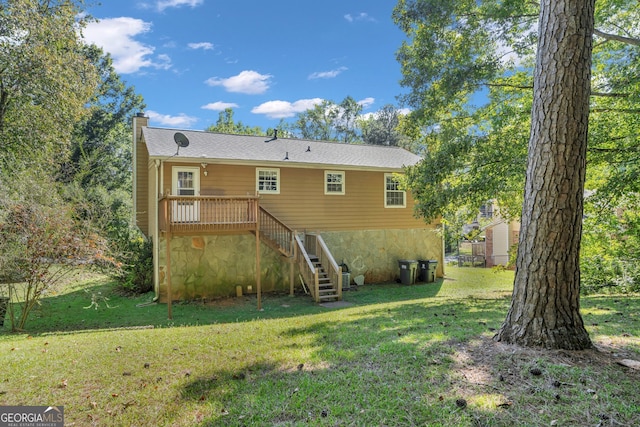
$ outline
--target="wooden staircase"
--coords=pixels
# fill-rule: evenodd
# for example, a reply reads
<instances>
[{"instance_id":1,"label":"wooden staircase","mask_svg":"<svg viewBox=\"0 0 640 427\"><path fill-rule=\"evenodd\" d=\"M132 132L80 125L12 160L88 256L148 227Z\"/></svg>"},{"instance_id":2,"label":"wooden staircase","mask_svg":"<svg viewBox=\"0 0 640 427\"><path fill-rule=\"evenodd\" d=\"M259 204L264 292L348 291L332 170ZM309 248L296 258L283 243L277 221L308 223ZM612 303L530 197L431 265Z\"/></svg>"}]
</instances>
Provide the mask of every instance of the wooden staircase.
<instances>
[{"instance_id":1,"label":"wooden staircase","mask_svg":"<svg viewBox=\"0 0 640 427\"><path fill-rule=\"evenodd\" d=\"M318 292L317 299L321 302L337 301L342 298L337 289L337 284L332 281L327 272L322 265L318 257L314 255L308 255L318 274Z\"/></svg>"},{"instance_id":2,"label":"wooden staircase","mask_svg":"<svg viewBox=\"0 0 640 427\"><path fill-rule=\"evenodd\" d=\"M305 235L304 241L291 229L260 206L259 211L260 236L262 241L270 247L286 257L297 266L306 288L317 303L342 300L342 268L338 266L320 235L310 234Z\"/></svg>"}]
</instances>

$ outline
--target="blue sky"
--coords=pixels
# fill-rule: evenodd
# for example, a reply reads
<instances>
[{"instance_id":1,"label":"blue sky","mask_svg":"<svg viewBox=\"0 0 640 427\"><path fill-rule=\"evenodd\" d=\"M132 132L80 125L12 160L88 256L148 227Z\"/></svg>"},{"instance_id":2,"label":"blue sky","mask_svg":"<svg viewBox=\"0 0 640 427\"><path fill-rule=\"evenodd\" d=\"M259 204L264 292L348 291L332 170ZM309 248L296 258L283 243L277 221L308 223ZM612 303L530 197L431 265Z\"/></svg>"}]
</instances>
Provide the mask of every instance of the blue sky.
<instances>
[{"instance_id":1,"label":"blue sky","mask_svg":"<svg viewBox=\"0 0 640 427\"><path fill-rule=\"evenodd\" d=\"M401 77L400 66L394 56L405 36L390 18L396 1L334 0L313 1L297 0L255 1L241 0L104 0L102 4L89 7L88 12L99 21L91 24L84 32L85 37L111 54L117 72L144 97L151 126L202 129L216 122L220 111L227 107L234 108L234 119L250 126L275 127L282 118L291 122L297 113L312 107L323 99L339 102L349 95L364 106L363 113L373 113L386 104L398 106L397 95L407 91L398 84Z\"/></svg>"}]
</instances>

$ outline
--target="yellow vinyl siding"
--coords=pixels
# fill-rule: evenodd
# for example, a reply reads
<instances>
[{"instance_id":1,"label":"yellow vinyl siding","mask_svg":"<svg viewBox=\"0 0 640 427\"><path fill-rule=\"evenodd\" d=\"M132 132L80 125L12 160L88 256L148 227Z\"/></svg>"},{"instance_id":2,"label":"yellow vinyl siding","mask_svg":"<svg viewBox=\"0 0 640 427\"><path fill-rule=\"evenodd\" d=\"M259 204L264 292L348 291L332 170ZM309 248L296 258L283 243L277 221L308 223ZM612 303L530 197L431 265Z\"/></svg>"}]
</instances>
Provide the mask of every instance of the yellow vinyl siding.
<instances>
[{"instance_id":1,"label":"yellow vinyl siding","mask_svg":"<svg viewBox=\"0 0 640 427\"><path fill-rule=\"evenodd\" d=\"M411 196L407 193L407 208L384 208L385 179L383 171L371 171L345 170L345 195L325 195L324 190L325 170L335 170L335 166L317 169L280 167L280 194L260 194L260 205L291 227L299 231L386 229L398 229L431 228L424 221L413 217L413 202ZM204 176L201 168L201 195L253 195L256 191L256 166L207 164L208 175ZM164 166L164 183L170 182L171 166L185 163L171 163Z\"/></svg>"}]
</instances>

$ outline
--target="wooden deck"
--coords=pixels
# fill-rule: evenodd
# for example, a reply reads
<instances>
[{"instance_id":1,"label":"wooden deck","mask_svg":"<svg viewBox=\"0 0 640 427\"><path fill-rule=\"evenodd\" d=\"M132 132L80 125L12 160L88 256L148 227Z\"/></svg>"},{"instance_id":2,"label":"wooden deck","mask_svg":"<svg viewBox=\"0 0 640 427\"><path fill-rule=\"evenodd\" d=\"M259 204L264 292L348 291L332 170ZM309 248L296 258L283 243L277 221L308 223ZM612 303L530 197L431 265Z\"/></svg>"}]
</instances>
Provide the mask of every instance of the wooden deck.
<instances>
[{"instance_id":1,"label":"wooden deck","mask_svg":"<svg viewBox=\"0 0 640 427\"><path fill-rule=\"evenodd\" d=\"M291 228L260 206L258 196L168 196L159 200L158 226L160 231L169 237L167 244L167 264L170 265L170 235L238 234L248 232L256 235L256 271L260 272L260 253L259 248L261 240L291 261L290 275L291 293L293 295L294 274L293 265L297 263L309 291L316 302L342 299L342 268L338 266L321 236L307 233L304 244ZM257 289L260 289L259 272L256 277ZM167 288L170 296L170 279ZM260 308L260 296L257 304Z\"/></svg>"},{"instance_id":2,"label":"wooden deck","mask_svg":"<svg viewBox=\"0 0 640 427\"><path fill-rule=\"evenodd\" d=\"M234 232L249 232L258 230L259 196L166 196L159 201L159 228L161 232L167 232L179 234L200 234Z\"/></svg>"}]
</instances>

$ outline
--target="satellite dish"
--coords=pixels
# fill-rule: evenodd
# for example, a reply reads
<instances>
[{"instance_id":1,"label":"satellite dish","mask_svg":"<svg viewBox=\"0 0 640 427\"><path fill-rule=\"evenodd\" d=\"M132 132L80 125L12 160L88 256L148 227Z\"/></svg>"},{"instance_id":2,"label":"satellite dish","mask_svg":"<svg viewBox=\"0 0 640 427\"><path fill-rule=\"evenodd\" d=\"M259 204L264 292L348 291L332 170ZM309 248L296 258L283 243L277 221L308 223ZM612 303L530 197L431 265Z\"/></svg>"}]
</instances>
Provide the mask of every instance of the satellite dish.
<instances>
[{"instance_id":1,"label":"satellite dish","mask_svg":"<svg viewBox=\"0 0 640 427\"><path fill-rule=\"evenodd\" d=\"M179 148L183 148L188 147L189 143L189 142L188 138L182 133L178 132L174 134L174 140L178 147Z\"/></svg>"}]
</instances>

